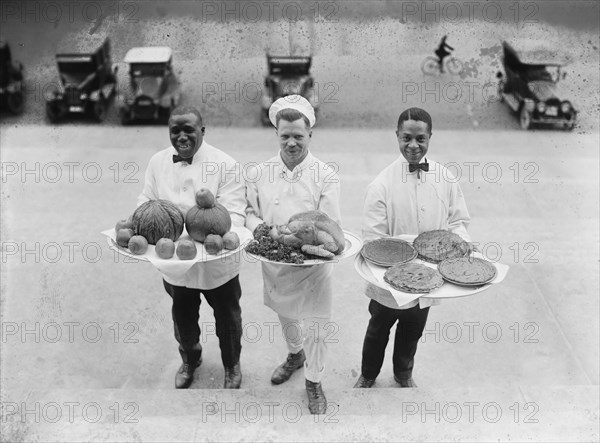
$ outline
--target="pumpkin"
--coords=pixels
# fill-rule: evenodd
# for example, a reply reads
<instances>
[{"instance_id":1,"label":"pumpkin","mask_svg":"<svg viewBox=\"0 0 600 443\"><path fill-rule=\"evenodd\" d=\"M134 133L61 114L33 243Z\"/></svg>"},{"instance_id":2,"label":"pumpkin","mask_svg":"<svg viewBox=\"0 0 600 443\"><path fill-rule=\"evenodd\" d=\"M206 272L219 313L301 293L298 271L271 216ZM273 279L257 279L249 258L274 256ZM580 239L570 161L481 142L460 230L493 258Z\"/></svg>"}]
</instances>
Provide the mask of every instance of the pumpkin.
<instances>
[{"instance_id":1,"label":"pumpkin","mask_svg":"<svg viewBox=\"0 0 600 443\"><path fill-rule=\"evenodd\" d=\"M198 207L203 208L210 208L214 207L215 203L215 198L211 191L205 188L201 188L195 195L195 199Z\"/></svg>"},{"instance_id":2,"label":"pumpkin","mask_svg":"<svg viewBox=\"0 0 600 443\"><path fill-rule=\"evenodd\" d=\"M197 206L192 207L187 213L185 219L185 226L188 233L194 240L204 243L207 235L214 234L221 236L228 232L231 227L231 218L229 212L223 205L217 203L211 208L201 208Z\"/></svg>"},{"instance_id":3,"label":"pumpkin","mask_svg":"<svg viewBox=\"0 0 600 443\"><path fill-rule=\"evenodd\" d=\"M183 232L184 222L184 217L178 207L169 201L165 200L149 200L137 208L132 217L133 226L135 234L144 236L149 244L155 245L158 240L162 238L169 238L175 242Z\"/></svg>"}]
</instances>

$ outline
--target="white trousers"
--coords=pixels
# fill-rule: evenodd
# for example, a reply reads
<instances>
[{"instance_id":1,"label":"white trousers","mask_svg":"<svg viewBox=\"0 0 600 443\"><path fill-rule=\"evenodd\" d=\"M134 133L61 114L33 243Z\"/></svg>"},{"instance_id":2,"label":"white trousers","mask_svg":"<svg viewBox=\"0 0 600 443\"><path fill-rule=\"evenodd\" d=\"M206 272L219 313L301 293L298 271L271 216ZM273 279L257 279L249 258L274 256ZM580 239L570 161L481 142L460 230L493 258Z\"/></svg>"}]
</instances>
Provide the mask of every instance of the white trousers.
<instances>
[{"instance_id":1,"label":"white trousers","mask_svg":"<svg viewBox=\"0 0 600 443\"><path fill-rule=\"evenodd\" d=\"M328 331L327 326L330 322L330 318L312 317L308 317L301 320L296 320L279 315L283 335L286 341L289 352L294 354L304 349L306 357L304 365L304 372L305 378L312 382L316 383L321 381L324 371L325 361L327 350L327 337Z\"/></svg>"}]
</instances>

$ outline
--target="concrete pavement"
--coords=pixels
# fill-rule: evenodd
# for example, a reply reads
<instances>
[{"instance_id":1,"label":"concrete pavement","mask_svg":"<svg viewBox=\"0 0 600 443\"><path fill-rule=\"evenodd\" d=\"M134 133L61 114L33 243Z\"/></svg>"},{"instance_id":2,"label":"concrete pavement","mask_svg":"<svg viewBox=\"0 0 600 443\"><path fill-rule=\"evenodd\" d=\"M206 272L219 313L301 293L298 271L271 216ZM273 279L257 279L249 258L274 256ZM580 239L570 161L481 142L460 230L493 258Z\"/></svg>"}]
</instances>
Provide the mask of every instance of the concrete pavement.
<instances>
[{"instance_id":1,"label":"concrete pavement","mask_svg":"<svg viewBox=\"0 0 600 443\"><path fill-rule=\"evenodd\" d=\"M85 439L128 440L360 440L598 440L598 135L547 131L434 131L429 156L442 163L454 162L473 220L469 231L488 256L512 266L505 282L477 296L445 302L432 310L417 356L415 379L421 388L411 391L396 389L391 372L391 347L375 390L358 392L351 389L359 373L362 341L368 319L362 282L349 259L337 265L334 278L338 287L330 339L329 364L323 384L331 402L339 405L339 422L324 424L306 415L293 424L288 416L254 422L249 414L239 421L202 416L202 403L221 402L230 408L275 402L306 405L301 372L281 387L271 387L268 377L286 353L273 313L263 306L258 263L242 263L244 337L242 354L243 388L239 393L221 392L222 371L211 311L204 302L201 314L205 359L189 392L175 392L171 384L180 361L172 334L169 300L160 285L160 276L148 263L126 263L110 251L99 233L133 211L148 158L168 143L166 128L145 126L117 127L67 124L59 128L47 126L3 126L0 140L2 159L2 369L3 435L70 441ZM393 130L332 130L315 128L311 149L321 159L337 163L342 184L342 212L344 228L359 234L364 186L398 154ZM277 151L272 129L207 128L207 141L233 155L242 164L267 159ZM466 415L464 403L499 404L504 418L496 425L481 417L475 422L454 419L447 403L458 403ZM69 403L99 403L104 419L93 422L92 410L75 412L73 422L67 420ZM415 405L435 409L422 420L421 409L402 420L402 410ZM124 416L137 408L138 423L126 422ZM53 403L59 404L62 418L53 423ZM116 407L120 414L116 424L112 418ZM524 422L525 417L540 419L538 423ZM507 418L519 411L518 421Z\"/></svg>"}]
</instances>

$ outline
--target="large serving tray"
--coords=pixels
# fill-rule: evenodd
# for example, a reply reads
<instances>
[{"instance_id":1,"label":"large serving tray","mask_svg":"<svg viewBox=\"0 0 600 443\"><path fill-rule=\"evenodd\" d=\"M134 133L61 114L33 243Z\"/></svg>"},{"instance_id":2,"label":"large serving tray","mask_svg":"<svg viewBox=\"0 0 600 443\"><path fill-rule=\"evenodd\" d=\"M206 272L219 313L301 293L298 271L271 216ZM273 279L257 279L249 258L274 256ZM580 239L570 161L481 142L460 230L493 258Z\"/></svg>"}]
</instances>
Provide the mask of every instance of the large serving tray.
<instances>
[{"instance_id":1,"label":"large serving tray","mask_svg":"<svg viewBox=\"0 0 600 443\"><path fill-rule=\"evenodd\" d=\"M371 297L377 301L389 307L397 308L419 298L432 299L445 299L469 296L482 292L490 288L494 284L500 283L505 277L509 268L508 266L500 263L493 263L497 272L495 278L487 284L471 286L453 284L446 280L441 287L429 293L417 294L405 293L394 289L388 283L384 281L383 276L388 268L376 265L365 260L361 254L358 254L355 259L355 269L364 280L376 286L389 292L389 295L378 294ZM422 264L429 267L436 269L438 265L421 260L417 258L413 262ZM412 243L416 235L402 235L395 237ZM474 253L473 257L484 258L480 253Z\"/></svg>"},{"instance_id":2,"label":"large serving tray","mask_svg":"<svg viewBox=\"0 0 600 443\"><path fill-rule=\"evenodd\" d=\"M311 266L335 263L341 260L352 256L360 252L362 245L362 241L359 237L352 233L344 230L345 242L345 248L343 253L330 259L319 258L311 259L305 259L302 264L288 263L273 261L261 256L244 251L246 254L253 259L258 261L285 266Z\"/></svg>"},{"instance_id":3,"label":"large serving tray","mask_svg":"<svg viewBox=\"0 0 600 443\"><path fill-rule=\"evenodd\" d=\"M243 227L232 226L231 231L237 233L240 239L240 246L233 250L226 250L224 249L217 254L208 254L202 243L196 241L197 254L195 258L190 260L181 260L175 255L169 259L163 259L157 256L154 245L149 245L147 251L141 255L135 255L129 249L120 247L116 242L116 234L114 229L109 229L101 233L106 236L109 247L121 255L132 259L150 262L159 270L168 274L175 275L180 275L184 274L195 264L222 260L232 255L242 252L247 245L252 239L252 234L247 228ZM181 239L191 239L185 230L175 243L176 247Z\"/></svg>"}]
</instances>

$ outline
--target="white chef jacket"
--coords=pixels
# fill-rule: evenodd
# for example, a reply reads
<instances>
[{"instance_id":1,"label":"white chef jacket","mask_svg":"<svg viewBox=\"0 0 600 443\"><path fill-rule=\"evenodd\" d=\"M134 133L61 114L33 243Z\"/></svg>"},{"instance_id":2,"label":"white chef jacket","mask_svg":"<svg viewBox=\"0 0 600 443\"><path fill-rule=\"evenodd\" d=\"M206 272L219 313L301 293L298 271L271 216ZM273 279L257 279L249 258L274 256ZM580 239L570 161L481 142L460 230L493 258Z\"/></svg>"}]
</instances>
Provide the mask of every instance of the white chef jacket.
<instances>
[{"instance_id":1,"label":"white chef jacket","mask_svg":"<svg viewBox=\"0 0 600 443\"><path fill-rule=\"evenodd\" d=\"M429 171L409 172L408 162L401 156L381 172L367 188L363 214L362 234L365 242L376 238L408 234L417 235L427 231L441 229L448 230L460 236L466 241L471 241L467 229L470 219L462 191L456 179L447 168L437 162L429 161ZM421 308L438 304L439 300L427 299L425 300L416 300L400 307L400 309L408 309L419 303ZM368 283L367 294L377 293L391 297L389 292Z\"/></svg>"},{"instance_id":2,"label":"white chef jacket","mask_svg":"<svg viewBox=\"0 0 600 443\"><path fill-rule=\"evenodd\" d=\"M270 225L286 224L291 216L297 213L312 210L320 210L341 226L340 207L339 209L340 186L338 177L334 169L316 158L309 152L306 158L291 171L287 169L280 154L256 166L253 170L246 173L246 192L249 205L247 209L247 227L252 230L263 221ZM279 314L289 318L298 320L308 317L331 317L332 289L331 277L333 268L333 264L303 267L262 263L264 303Z\"/></svg>"},{"instance_id":3,"label":"white chef jacket","mask_svg":"<svg viewBox=\"0 0 600 443\"><path fill-rule=\"evenodd\" d=\"M189 209L195 205L195 194L202 188L207 188L212 192L218 202L228 209L232 219L232 224L236 226L245 226L245 188L238 163L229 155L203 141L191 164L184 162L173 163L172 156L178 153L172 146L158 152L151 157L145 175L145 183L137 202L138 206L151 199L162 199L170 201L179 207L185 217ZM215 289L239 274L240 254L233 254L224 259L194 264L186 274L176 278L163 274L163 278L172 285L203 289Z\"/></svg>"}]
</instances>

